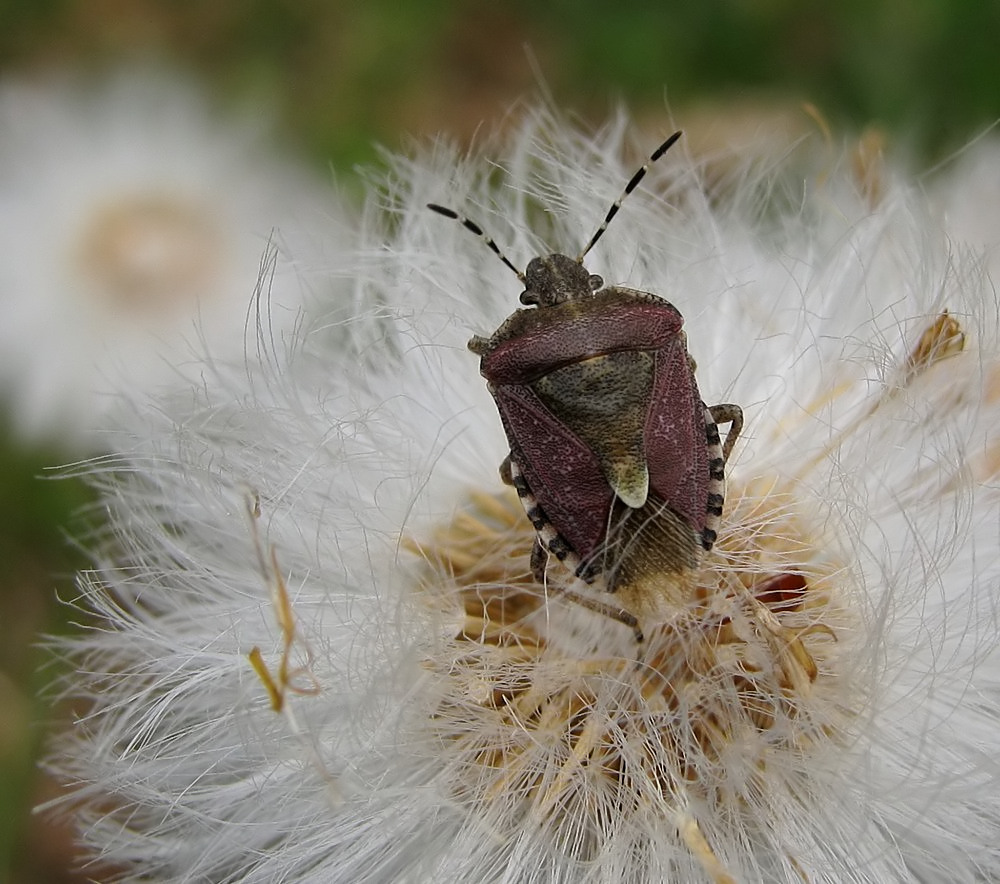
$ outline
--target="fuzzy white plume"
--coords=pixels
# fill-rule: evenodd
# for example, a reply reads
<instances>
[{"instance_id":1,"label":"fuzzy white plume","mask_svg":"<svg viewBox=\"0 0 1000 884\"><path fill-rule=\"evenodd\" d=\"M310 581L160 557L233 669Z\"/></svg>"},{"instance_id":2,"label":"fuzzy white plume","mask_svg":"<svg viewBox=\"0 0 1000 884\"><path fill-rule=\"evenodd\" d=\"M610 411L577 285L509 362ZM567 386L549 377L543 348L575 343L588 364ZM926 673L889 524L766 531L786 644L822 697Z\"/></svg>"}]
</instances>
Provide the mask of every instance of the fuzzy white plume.
<instances>
[{"instance_id":1,"label":"fuzzy white plume","mask_svg":"<svg viewBox=\"0 0 1000 884\"><path fill-rule=\"evenodd\" d=\"M95 856L135 877L165 881L316 882L977 881L1000 877L1000 666L996 638L1000 573L996 481L1000 416L997 303L981 262L962 260L917 193L887 181L876 205L845 167L810 185L748 169L710 194L681 148L653 168L586 262L607 281L661 294L682 311L703 399L741 403L747 429L729 464L727 506L717 547L698 573L702 596L639 648L623 626L557 597L546 598L527 572L532 530L496 477L507 443L466 340L492 331L515 306L520 283L477 238L424 208L431 201L455 207L484 226L517 266L551 249L576 254L632 172L621 121L587 136L540 113L466 157L443 145L391 161L386 181L373 185L352 259L337 269L340 299L306 315L296 337L266 346L261 366L205 360L203 385L168 403L126 402L117 458L88 468L112 516L98 569L83 579L80 606L98 613L99 627L61 646L76 667L67 687L83 714L53 756Z\"/></svg>"}]
</instances>

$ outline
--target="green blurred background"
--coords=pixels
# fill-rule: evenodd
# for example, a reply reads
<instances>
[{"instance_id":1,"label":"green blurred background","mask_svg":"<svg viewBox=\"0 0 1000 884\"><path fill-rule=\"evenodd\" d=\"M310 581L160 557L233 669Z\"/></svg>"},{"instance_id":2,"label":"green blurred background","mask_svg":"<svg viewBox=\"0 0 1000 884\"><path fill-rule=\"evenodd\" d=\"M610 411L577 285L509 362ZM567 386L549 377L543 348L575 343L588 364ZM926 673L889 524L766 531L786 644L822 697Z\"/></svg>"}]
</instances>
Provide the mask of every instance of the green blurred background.
<instances>
[{"instance_id":1,"label":"green blurred background","mask_svg":"<svg viewBox=\"0 0 1000 884\"><path fill-rule=\"evenodd\" d=\"M873 125L917 168L929 166L995 123L1000 113L1000 2L955 0L846 0L837 4L791 0L685 0L681 2L486 0L216 0L209 2L150 0L0 0L0 78L56 71L98 72L126 61L151 59L200 77L213 97L236 108L261 103L277 115L284 143L349 186L355 165L377 162L375 144L405 150L410 138L444 133L468 141L483 124L499 124L515 102L536 96L541 82L560 106L595 124L622 100L660 134L669 110L697 144L700 128L725 133L729 127L816 129L801 107L811 102L843 143ZM60 667L33 644L38 633L74 629L56 599L73 595L72 572L86 562L66 538L90 493L76 481L43 481L47 468L67 460L58 450L27 450L15 441L0 414L0 625L0 882L84 881L100 872L74 876L72 834L29 809L58 791L34 769L53 711L39 693Z\"/></svg>"}]
</instances>

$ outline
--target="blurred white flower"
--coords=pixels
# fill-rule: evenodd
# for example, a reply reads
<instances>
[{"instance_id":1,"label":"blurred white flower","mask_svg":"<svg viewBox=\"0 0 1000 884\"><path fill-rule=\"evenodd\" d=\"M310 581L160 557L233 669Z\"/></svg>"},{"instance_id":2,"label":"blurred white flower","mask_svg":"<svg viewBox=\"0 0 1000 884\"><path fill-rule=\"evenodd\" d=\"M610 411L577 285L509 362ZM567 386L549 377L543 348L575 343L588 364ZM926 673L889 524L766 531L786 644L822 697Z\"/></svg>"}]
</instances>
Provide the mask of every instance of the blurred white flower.
<instances>
[{"instance_id":1,"label":"blurred white flower","mask_svg":"<svg viewBox=\"0 0 1000 884\"><path fill-rule=\"evenodd\" d=\"M680 149L653 168L586 262L606 279L661 294L682 310L703 399L743 404L748 425L729 465L727 507L716 549L704 559L693 596L638 646L627 627L543 591L529 576L530 525L496 475L507 444L466 339L492 330L515 306L520 284L474 235L425 209L428 200L458 207L485 227L517 265L554 247L572 254L588 239L633 168L622 159L624 122L588 138L540 115L468 160L442 147L394 164L384 187L372 196L355 271L357 314L331 338L326 316L307 316L294 349L274 353L263 375L211 360L194 409L175 423L136 401L133 433L118 440L119 461L91 468L113 518L100 567L83 581L82 607L98 613L100 629L61 645L75 667L67 688L85 711L54 757L94 856L132 875L158 881L586 881L979 881L1000 877L1000 665L996 644L999 565L996 477L1000 418L996 303L977 263L957 264L918 195L887 183L875 209L846 172L802 192L747 169L722 195L706 195Z\"/></svg>"},{"instance_id":2,"label":"blurred white flower","mask_svg":"<svg viewBox=\"0 0 1000 884\"><path fill-rule=\"evenodd\" d=\"M1000 278L1000 137L991 134L981 138L958 156L954 168L941 178L937 193L939 201L944 208L947 228L955 240L982 254L994 279Z\"/></svg>"},{"instance_id":3,"label":"blurred white flower","mask_svg":"<svg viewBox=\"0 0 1000 884\"><path fill-rule=\"evenodd\" d=\"M215 357L238 357L245 345L240 317L245 317L258 280L271 290L274 324L291 326L308 280L301 266L293 267L286 254L289 248L301 263L318 262L333 225L322 181L267 152L259 124L219 119L191 83L144 71L124 73L101 83L5 83L0 88L0 247L5 257L0 273L0 395L12 405L15 427L28 438L61 435L64 444L92 445L116 390L150 391L183 383L201 369L192 358L192 343L201 335Z\"/></svg>"}]
</instances>

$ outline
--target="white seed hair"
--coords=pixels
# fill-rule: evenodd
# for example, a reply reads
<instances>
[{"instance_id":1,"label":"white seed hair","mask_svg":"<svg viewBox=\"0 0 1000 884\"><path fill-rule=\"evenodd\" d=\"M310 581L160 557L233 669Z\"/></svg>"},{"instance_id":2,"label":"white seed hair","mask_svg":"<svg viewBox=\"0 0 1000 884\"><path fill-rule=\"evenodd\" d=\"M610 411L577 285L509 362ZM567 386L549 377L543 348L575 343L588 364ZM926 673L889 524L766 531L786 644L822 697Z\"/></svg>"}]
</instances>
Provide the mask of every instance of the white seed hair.
<instances>
[{"instance_id":1,"label":"white seed hair","mask_svg":"<svg viewBox=\"0 0 1000 884\"><path fill-rule=\"evenodd\" d=\"M524 675L543 699L583 681L592 693L586 719L631 759L671 772L688 723L636 705L629 631L553 597L525 622L546 644L512 663L501 646L456 639L463 613L444 576L437 605L422 586L426 564L407 551L407 538L427 541L476 493L497 494L506 439L466 339L490 332L517 305L518 281L474 236L425 209L427 201L457 207L481 224L517 265L543 252L579 250L630 173L625 116L586 134L541 111L466 155L442 143L390 161L385 179L372 185L351 255L335 268L336 300L305 314L293 338L260 335L261 362L204 357L203 382L185 395L155 402L127 390L114 417L113 457L82 468L101 492L111 525L92 540L98 566L81 580L78 604L99 626L56 645L73 667L64 691L84 711L50 754L91 853L136 880L233 882L640 882L653 880L771 882L981 881L1000 878L1000 663L996 643L1000 571L996 482L1000 415L998 305L981 261L965 259L917 192L892 178L874 209L852 181L847 163L807 179L748 167L707 191L698 165L679 146L653 168L585 262L608 282L657 293L681 309L703 399L742 404L747 426L728 466L730 508L719 533L793 543L787 519L802 521L840 612L813 692L798 692L772 728L731 737L724 755L698 763L697 782L607 779L565 762L565 723L520 730L484 706L504 675ZM307 669L318 694L287 687L278 713L246 657L254 646L276 674L283 641L271 597L280 575L260 572L254 534L274 554L295 620L291 665ZM903 381L899 370L924 330L947 308L968 336L964 350ZM802 720L820 724L809 746L787 752ZM504 769L500 746L514 738L523 769ZM550 803L543 814L525 811L539 787ZM467 750L497 746L496 768ZM730 702L722 677L701 684ZM582 798L560 805L564 780ZM630 664L586 670L596 658ZM664 739L631 742L644 727ZM761 626L744 616L749 643ZM608 837L595 843L594 818Z\"/></svg>"}]
</instances>

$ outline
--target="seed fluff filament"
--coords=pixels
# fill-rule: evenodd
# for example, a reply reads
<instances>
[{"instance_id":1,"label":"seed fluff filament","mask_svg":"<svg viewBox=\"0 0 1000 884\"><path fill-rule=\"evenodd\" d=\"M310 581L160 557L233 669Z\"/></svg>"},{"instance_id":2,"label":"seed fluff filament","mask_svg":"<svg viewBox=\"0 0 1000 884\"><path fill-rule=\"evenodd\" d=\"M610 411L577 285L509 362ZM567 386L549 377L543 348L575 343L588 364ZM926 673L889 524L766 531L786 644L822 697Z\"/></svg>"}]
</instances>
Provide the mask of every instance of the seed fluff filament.
<instances>
[{"instance_id":1,"label":"seed fluff filament","mask_svg":"<svg viewBox=\"0 0 1000 884\"><path fill-rule=\"evenodd\" d=\"M786 813L814 787L804 774L810 754L847 737L851 723L837 669L844 653L837 636L850 627L851 617L837 586L842 572L821 554L793 496L772 478L732 490L725 533L692 582L692 595L670 620L654 627L638 648L619 625L545 591L534 581L528 562L533 536L513 494L472 494L467 507L425 541L407 540L407 547L424 561L418 596L434 610L458 612L460 624L441 650L424 660L429 676L441 682L441 700L427 724L454 761L450 782L455 798L481 815L496 838L514 837L523 814L529 815L552 848L582 863L596 858L640 820L654 819L685 857L711 881L733 880L716 845L735 843L736 829L767 837L766 813ZM795 862L791 853L775 844L786 862ZM734 831L719 830L726 819Z\"/></svg>"}]
</instances>

